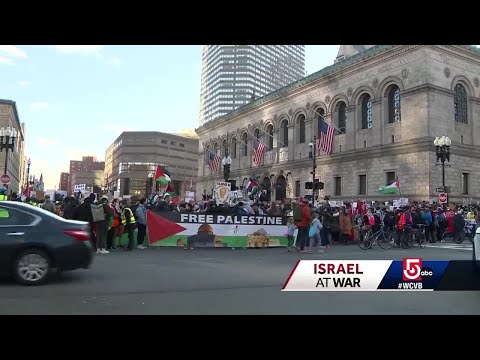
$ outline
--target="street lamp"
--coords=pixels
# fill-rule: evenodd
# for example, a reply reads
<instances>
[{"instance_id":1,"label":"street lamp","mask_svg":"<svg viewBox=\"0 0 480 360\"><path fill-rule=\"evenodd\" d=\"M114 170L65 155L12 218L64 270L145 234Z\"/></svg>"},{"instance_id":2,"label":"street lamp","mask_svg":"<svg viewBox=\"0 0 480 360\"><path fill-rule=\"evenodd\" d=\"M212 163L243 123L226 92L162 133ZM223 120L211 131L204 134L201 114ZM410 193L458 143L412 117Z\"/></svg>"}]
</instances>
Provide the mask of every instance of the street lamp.
<instances>
[{"instance_id":1,"label":"street lamp","mask_svg":"<svg viewBox=\"0 0 480 360\"><path fill-rule=\"evenodd\" d=\"M232 163L232 159L231 158L228 154L228 152L227 152L222 160L222 163L224 171L224 176L225 182L227 182L230 176L230 167Z\"/></svg>"},{"instance_id":2,"label":"street lamp","mask_svg":"<svg viewBox=\"0 0 480 360\"><path fill-rule=\"evenodd\" d=\"M7 174L8 156L8 150L12 151L13 152L15 144L15 140L17 135L17 132L15 128L10 128L9 126L6 128L2 127L1 129L0 127L0 153L4 148L6 152L5 157L5 163L4 172L5 176Z\"/></svg>"},{"instance_id":3,"label":"street lamp","mask_svg":"<svg viewBox=\"0 0 480 360\"><path fill-rule=\"evenodd\" d=\"M316 186L315 182L316 170L316 158L317 154L316 149L316 136L314 136L313 142L310 142L309 145L310 149L309 156L312 160L312 204L315 204L316 194Z\"/></svg>"},{"instance_id":4,"label":"street lamp","mask_svg":"<svg viewBox=\"0 0 480 360\"><path fill-rule=\"evenodd\" d=\"M31 162L30 157L27 161L27 166L26 183L26 194L25 194L28 198L30 195L30 168Z\"/></svg>"},{"instance_id":5,"label":"street lamp","mask_svg":"<svg viewBox=\"0 0 480 360\"><path fill-rule=\"evenodd\" d=\"M442 166L442 181L443 191L445 191L445 167L451 165L445 165L445 161L450 162L450 152L451 140L447 137L443 135L442 137L435 137L434 144L436 148L436 153L437 161L439 161L442 163L437 163L436 166Z\"/></svg>"},{"instance_id":6,"label":"street lamp","mask_svg":"<svg viewBox=\"0 0 480 360\"><path fill-rule=\"evenodd\" d=\"M146 198L148 198L148 189L150 189L150 195L154 193L154 189L153 184L154 173L152 171L148 173L147 185Z\"/></svg>"}]
</instances>

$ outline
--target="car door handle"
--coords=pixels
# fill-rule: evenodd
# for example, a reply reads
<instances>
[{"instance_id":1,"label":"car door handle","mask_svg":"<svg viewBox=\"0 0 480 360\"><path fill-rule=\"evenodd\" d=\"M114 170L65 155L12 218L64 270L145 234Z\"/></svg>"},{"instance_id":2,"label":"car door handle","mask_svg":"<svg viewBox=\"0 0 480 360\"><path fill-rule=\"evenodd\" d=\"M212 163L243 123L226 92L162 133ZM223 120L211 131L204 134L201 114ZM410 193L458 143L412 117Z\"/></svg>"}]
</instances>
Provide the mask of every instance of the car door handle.
<instances>
[{"instance_id":1,"label":"car door handle","mask_svg":"<svg viewBox=\"0 0 480 360\"><path fill-rule=\"evenodd\" d=\"M22 232L11 232L13 233L8 233L5 235L10 236L21 236L25 234Z\"/></svg>"}]
</instances>

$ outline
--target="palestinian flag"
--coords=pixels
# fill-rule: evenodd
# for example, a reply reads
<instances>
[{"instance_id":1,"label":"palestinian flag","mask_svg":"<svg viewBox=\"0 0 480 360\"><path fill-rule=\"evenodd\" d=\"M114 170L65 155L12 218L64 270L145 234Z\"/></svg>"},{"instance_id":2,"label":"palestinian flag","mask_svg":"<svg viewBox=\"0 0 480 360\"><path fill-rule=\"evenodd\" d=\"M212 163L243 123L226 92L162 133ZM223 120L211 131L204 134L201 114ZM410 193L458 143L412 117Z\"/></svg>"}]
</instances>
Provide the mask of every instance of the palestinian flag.
<instances>
[{"instance_id":1,"label":"palestinian flag","mask_svg":"<svg viewBox=\"0 0 480 360\"><path fill-rule=\"evenodd\" d=\"M261 189L261 185L255 180L256 179L250 178L246 186L246 188L247 192L251 192L254 187L260 187Z\"/></svg>"},{"instance_id":2,"label":"palestinian flag","mask_svg":"<svg viewBox=\"0 0 480 360\"><path fill-rule=\"evenodd\" d=\"M378 190L379 193L382 194L399 194L400 192L399 186L399 182L400 181L396 180L391 184L386 186L381 186Z\"/></svg>"},{"instance_id":3,"label":"palestinian flag","mask_svg":"<svg viewBox=\"0 0 480 360\"><path fill-rule=\"evenodd\" d=\"M157 167L155 175L155 181L160 183L161 185L166 186L171 180L171 179L168 173L162 166L158 165L157 166Z\"/></svg>"}]
</instances>

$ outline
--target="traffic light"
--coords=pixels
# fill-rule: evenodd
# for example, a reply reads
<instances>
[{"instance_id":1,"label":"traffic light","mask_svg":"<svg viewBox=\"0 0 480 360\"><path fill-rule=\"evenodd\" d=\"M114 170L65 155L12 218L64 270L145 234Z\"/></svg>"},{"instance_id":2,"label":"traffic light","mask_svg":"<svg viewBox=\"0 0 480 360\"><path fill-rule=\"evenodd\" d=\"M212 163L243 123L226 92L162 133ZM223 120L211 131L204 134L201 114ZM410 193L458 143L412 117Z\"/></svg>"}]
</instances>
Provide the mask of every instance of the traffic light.
<instances>
[{"instance_id":1,"label":"traffic light","mask_svg":"<svg viewBox=\"0 0 480 360\"><path fill-rule=\"evenodd\" d=\"M316 190L320 190L324 189L324 183L319 181L317 178L315 181L315 188ZM311 182L305 182L305 189L313 189L313 183Z\"/></svg>"},{"instance_id":2,"label":"traffic light","mask_svg":"<svg viewBox=\"0 0 480 360\"><path fill-rule=\"evenodd\" d=\"M316 180L315 183L315 188L316 190L320 190L324 189L324 183L319 181L320 180Z\"/></svg>"}]
</instances>

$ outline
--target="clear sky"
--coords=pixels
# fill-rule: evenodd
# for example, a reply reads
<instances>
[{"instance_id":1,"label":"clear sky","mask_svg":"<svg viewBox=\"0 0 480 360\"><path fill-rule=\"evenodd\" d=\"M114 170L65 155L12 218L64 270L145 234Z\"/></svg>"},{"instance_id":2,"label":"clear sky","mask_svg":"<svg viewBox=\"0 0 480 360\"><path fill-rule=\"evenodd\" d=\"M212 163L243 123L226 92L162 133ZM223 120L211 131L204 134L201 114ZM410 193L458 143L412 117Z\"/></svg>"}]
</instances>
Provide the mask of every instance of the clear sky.
<instances>
[{"instance_id":1,"label":"clear sky","mask_svg":"<svg viewBox=\"0 0 480 360\"><path fill-rule=\"evenodd\" d=\"M26 156L31 158L31 173L38 178L42 172L46 190L58 187L61 172L69 172L69 160L81 160L82 156L96 156L98 160L104 160L105 149L124 131L156 131L177 133L184 129L198 127L201 66L201 46L111 46L89 45L26 46L0 45L0 99L15 100L21 122L26 122ZM311 74L333 63L340 45L306 45L306 73Z\"/></svg>"}]
</instances>

